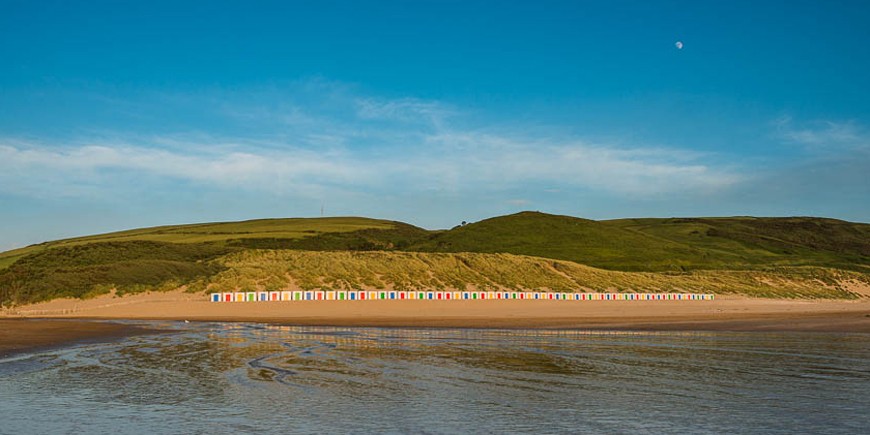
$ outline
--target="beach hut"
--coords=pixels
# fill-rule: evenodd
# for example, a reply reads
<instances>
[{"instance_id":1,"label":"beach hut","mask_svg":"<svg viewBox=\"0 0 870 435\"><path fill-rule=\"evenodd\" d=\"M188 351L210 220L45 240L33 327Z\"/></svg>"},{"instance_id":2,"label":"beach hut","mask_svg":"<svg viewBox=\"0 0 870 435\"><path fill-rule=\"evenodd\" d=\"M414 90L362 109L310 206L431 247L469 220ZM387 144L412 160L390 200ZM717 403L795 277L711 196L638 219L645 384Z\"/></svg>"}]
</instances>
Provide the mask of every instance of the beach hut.
<instances>
[{"instance_id":1,"label":"beach hut","mask_svg":"<svg viewBox=\"0 0 870 435\"><path fill-rule=\"evenodd\" d=\"M219 293L214 293L210 294L210 300L213 302L220 302L221 300L221 294Z\"/></svg>"},{"instance_id":2,"label":"beach hut","mask_svg":"<svg viewBox=\"0 0 870 435\"><path fill-rule=\"evenodd\" d=\"M235 293L234 296L234 300L237 302L242 302L245 300L244 297L244 293Z\"/></svg>"},{"instance_id":3,"label":"beach hut","mask_svg":"<svg viewBox=\"0 0 870 435\"><path fill-rule=\"evenodd\" d=\"M347 300L347 292L345 291L340 291L337 293L338 299L339 300Z\"/></svg>"},{"instance_id":4,"label":"beach hut","mask_svg":"<svg viewBox=\"0 0 870 435\"><path fill-rule=\"evenodd\" d=\"M269 295L269 300L272 301L279 301L280 299L280 292L270 292Z\"/></svg>"},{"instance_id":5,"label":"beach hut","mask_svg":"<svg viewBox=\"0 0 870 435\"><path fill-rule=\"evenodd\" d=\"M298 301L302 300L303 292L299 291L294 291L293 294L293 299L294 301Z\"/></svg>"},{"instance_id":6,"label":"beach hut","mask_svg":"<svg viewBox=\"0 0 870 435\"><path fill-rule=\"evenodd\" d=\"M233 297L232 293L224 293L223 296L223 300L226 302L232 302L233 298Z\"/></svg>"}]
</instances>

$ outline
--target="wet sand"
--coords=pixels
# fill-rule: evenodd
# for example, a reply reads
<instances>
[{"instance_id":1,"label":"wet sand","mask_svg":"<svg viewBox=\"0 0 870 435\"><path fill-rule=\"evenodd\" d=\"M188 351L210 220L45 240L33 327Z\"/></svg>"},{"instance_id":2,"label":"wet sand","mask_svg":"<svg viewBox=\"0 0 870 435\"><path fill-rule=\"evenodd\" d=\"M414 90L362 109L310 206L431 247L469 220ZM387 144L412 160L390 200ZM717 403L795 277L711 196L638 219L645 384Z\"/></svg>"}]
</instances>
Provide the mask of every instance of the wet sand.
<instances>
[{"instance_id":1,"label":"wet sand","mask_svg":"<svg viewBox=\"0 0 870 435\"><path fill-rule=\"evenodd\" d=\"M713 301L523 301L516 300L458 301L329 301L230 303L214 303L206 301L206 296L174 291L136 295L121 298L106 296L85 301L75 300L59 300L3 312L0 316L68 318L264 322L291 325L333 326L513 328L608 329L633 330L688 330L870 332L870 298L853 301L822 301L757 299L731 296L719 297Z\"/></svg>"},{"instance_id":2,"label":"wet sand","mask_svg":"<svg viewBox=\"0 0 870 435\"><path fill-rule=\"evenodd\" d=\"M0 357L5 357L13 354L52 348L82 342L105 342L135 335L157 333L161 331L116 323L72 320L16 319L0 319Z\"/></svg>"}]
</instances>

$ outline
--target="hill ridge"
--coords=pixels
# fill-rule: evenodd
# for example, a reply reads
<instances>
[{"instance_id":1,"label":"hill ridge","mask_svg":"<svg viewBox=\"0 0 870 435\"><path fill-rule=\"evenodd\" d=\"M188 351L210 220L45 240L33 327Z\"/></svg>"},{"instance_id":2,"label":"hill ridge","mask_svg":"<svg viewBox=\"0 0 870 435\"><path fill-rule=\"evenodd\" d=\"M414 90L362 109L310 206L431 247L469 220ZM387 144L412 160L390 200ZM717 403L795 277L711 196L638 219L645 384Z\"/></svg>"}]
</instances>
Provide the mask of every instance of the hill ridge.
<instances>
[{"instance_id":1,"label":"hill ridge","mask_svg":"<svg viewBox=\"0 0 870 435\"><path fill-rule=\"evenodd\" d=\"M221 258L247 252L289 251L304 252L384 252L398 255L379 257L388 262L403 258L401 253L450 254L461 260L468 254L486 254L493 261L503 254L519 255L535 267L547 268L547 259L617 272L694 274L704 271L747 271L768 272L787 269L799 279L805 279L804 269L852 271L863 277L870 274L870 225L833 219L797 217L775 218L633 218L600 221L528 211L485 219L448 230L431 231L398 221L353 217L252 219L244 221L161 226L59 240L0 253L0 302L40 300L62 294L81 296L115 287L137 292L142 289L171 288L208 280L223 273L227 267ZM345 266L333 263L333 269L342 270ZM547 279L560 281L554 274Z\"/></svg>"}]
</instances>

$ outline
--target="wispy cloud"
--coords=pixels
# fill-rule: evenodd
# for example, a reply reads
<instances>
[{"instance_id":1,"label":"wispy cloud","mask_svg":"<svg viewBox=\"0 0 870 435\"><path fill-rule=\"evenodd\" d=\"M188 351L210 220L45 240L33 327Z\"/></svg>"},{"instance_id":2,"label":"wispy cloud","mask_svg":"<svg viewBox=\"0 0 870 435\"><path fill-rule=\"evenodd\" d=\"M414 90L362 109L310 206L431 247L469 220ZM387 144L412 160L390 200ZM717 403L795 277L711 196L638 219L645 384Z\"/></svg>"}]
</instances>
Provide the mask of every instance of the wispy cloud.
<instances>
[{"instance_id":1,"label":"wispy cloud","mask_svg":"<svg viewBox=\"0 0 870 435\"><path fill-rule=\"evenodd\" d=\"M816 121L799 125L788 115L775 119L774 124L779 135L787 141L808 147L812 149L837 148L870 148L870 134L853 121L834 121L830 120Z\"/></svg>"},{"instance_id":2,"label":"wispy cloud","mask_svg":"<svg viewBox=\"0 0 870 435\"><path fill-rule=\"evenodd\" d=\"M444 119L456 113L455 110L442 103L412 98L406 98L390 100L371 98L360 98L355 101L357 108L357 113L361 119L375 119L391 121L412 122L422 122L429 123L436 127L442 127Z\"/></svg>"},{"instance_id":3,"label":"wispy cloud","mask_svg":"<svg viewBox=\"0 0 870 435\"><path fill-rule=\"evenodd\" d=\"M557 189L568 195L577 189L626 196L705 194L730 187L745 177L740 171L716 161L715 157L675 148L603 143L537 128L474 126L461 110L444 103L413 98L387 99L359 95L346 87L317 81L314 85L298 85L287 94L263 91L240 96L233 94L210 95L203 107L217 107L210 115L215 125L240 124L235 135L216 130L154 133L115 132L51 142L0 137L0 192L19 195L72 196L124 189L126 183L140 185L157 179L182 181L204 189L239 190L316 198L331 190L374 195L445 193L470 196L488 192L525 191L550 192ZM196 106L196 96L178 97L186 107ZM162 104L171 104L172 98L161 98Z\"/></svg>"},{"instance_id":4,"label":"wispy cloud","mask_svg":"<svg viewBox=\"0 0 870 435\"><path fill-rule=\"evenodd\" d=\"M17 141L0 141L0 190L13 193L45 186L46 194L63 186L59 191L77 192L76 186L116 182L119 172L132 178L157 177L188 181L207 187L308 195L317 194L329 186L352 190L482 192L527 187L532 184L556 185L632 195L662 194L723 188L739 179L739 174L698 163L687 163L678 158L670 158L667 153L679 154L678 150L663 151L662 155L650 156L644 151L611 148L579 142L518 141L488 134L466 133L458 139L443 135L425 138L421 143L384 155L376 151L342 151L323 153L286 144L237 143L215 147L207 142L185 142L164 138L153 139L163 147L156 148L143 144L116 143L47 145ZM106 188L119 188L114 183ZM168 150L165 144L175 144Z\"/></svg>"}]
</instances>

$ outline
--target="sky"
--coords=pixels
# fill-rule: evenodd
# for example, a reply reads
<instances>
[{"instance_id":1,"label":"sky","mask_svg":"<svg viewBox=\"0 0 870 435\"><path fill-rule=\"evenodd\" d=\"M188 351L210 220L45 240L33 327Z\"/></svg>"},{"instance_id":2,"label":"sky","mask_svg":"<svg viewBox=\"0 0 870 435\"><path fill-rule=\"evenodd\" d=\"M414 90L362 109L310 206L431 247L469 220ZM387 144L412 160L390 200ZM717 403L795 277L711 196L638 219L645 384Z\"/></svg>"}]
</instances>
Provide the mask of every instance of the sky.
<instances>
[{"instance_id":1,"label":"sky","mask_svg":"<svg viewBox=\"0 0 870 435\"><path fill-rule=\"evenodd\" d=\"M589 218L700 216L821 216L870 223L870 3L863 1L524 1L111 1L0 1L0 251L58 238L158 225L284 217L357 216L398 220L433 229L529 209Z\"/></svg>"}]
</instances>

